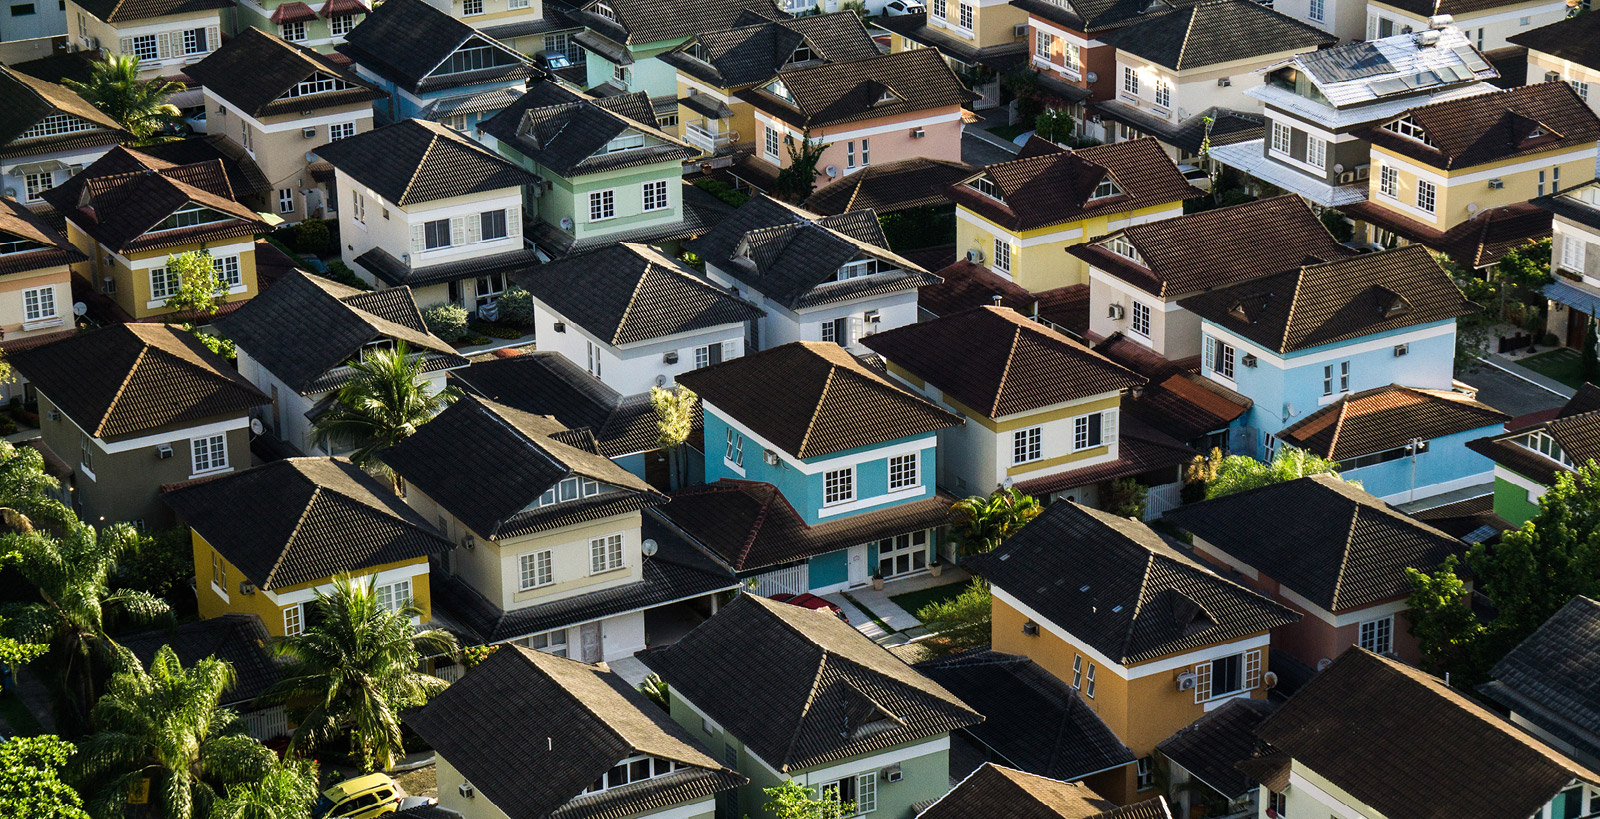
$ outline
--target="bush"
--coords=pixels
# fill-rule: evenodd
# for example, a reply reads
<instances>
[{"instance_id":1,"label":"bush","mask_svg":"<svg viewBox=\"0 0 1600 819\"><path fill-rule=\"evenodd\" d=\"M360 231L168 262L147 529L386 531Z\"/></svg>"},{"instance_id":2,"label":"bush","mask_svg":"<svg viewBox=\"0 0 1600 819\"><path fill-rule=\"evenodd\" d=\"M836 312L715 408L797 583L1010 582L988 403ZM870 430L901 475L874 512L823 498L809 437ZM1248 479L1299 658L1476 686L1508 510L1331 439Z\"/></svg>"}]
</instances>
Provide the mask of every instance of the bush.
<instances>
[{"instance_id":1,"label":"bush","mask_svg":"<svg viewBox=\"0 0 1600 819\"><path fill-rule=\"evenodd\" d=\"M510 285L497 301L498 313L501 321L522 327L532 327L535 322L535 312L532 294L517 285Z\"/></svg>"},{"instance_id":2,"label":"bush","mask_svg":"<svg viewBox=\"0 0 1600 819\"><path fill-rule=\"evenodd\" d=\"M522 327L505 322L474 321L469 324L471 332L499 339L509 340L521 338L525 333Z\"/></svg>"},{"instance_id":3,"label":"bush","mask_svg":"<svg viewBox=\"0 0 1600 819\"><path fill-rule=\"evenodd\" d=\"M356 289L365 290L372 290L373 288L358 276L341 260L333 260L327 264L327 269L325 273L320 273L323 277Z\"/></svg>"},{"instance_id":4,"label":"bush","mask_svg":"<svg viewBox=\"0 0 1600 819\"><path fill-rule=\"evenodd\" d=\"M448 343L454 344L461 340L466 333L468 314L465 308L458 305L445 303L428 307L423 312L423 319L429 331Z\"/></svg>"},{"instance_id":5,"label":"bush","mask_svg":"<svg viewBox=\"0 0 1600 819\"><path fill-rule=\"evenodd\" d=\"M692 182L696 187L708 193L735 208L740 207L748 201L749 196L716 179L702 178Z\"/></svg>"},{"instance_id":6,"label":"bush","mask_svg":"<svg viewBox=\"0 0 1600 819\"><path fill-rule=\"evenodd\" d=\"M320 254L328 251L332 243L332 233L327 223L318 219L308 219L301 222L293 228L292 245L297 252L304 254Z\"/></svg>"},{"instance_id":7,"label":"bush","mask_svg":"<svg viewBox=\"0 0 1600 819\"><path fill-rule=\"evenodd\" d=\"M0 416L0 435L9 435L18 431L18 425L14 419L10 417Z\"/></svg>"},{"instance_id":8,"label":"bush","mask_svg":"<svg viewBox=\"0 0 1600 819\"><path fill-rule=\"evenodd\" d=\"M119 562L112 584L114 588L143 591L164 598L180 613L195 608L194 596L189 591L189 579L194 576L193 551L187 528L176 527L168 530L140 533L137 546Z\"/></svg>"},{"instance_id":9,"label":"bush","mask_svg":"<svg viewBox=\"0 0 1600 819\"><path fill-rule=\"evenodd\" d=\"M30 410L17 401L10 407L9 414L18 424L36 428L39 426L39 417L36 411Z\"/></svg>"},{"instance_id":10,"label":"bush","mask_svg":"<svg viewBox=\"0 0 1600 819\"><path fill-rule=\"evenodd\" d=\"M236 345L232 340L224 337L203 332L191 323L180 324L180 329L191 334L204 346L212 352L229 360L235 360L237 356Z\"/></svg>"}]
</instances>

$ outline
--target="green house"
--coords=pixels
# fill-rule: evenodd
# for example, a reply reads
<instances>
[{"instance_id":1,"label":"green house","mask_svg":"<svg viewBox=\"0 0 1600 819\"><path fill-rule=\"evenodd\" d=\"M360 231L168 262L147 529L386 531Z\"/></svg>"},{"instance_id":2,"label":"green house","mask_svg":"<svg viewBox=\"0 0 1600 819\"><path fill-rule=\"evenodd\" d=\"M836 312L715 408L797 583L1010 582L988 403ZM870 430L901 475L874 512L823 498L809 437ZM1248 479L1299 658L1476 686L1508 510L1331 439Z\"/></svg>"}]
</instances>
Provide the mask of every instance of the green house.
<instances>
[{"instance_id":1,"label":"green house","mask_svg":"<svg viewBox=\"0 0 1600 819\"><path fill-rule=\"evenodd\" d=\"M366 17L372 8L363 0L314 0L309 4L300 0L244 0L236 5L236 28L253 27L276 35L297 45L324 53L332 53L336 46L344 42L347 34Z\"/></svg>"},{"instance_id":2,"label":"green house","mask_svg":"<svg viewBox=\"0 0 1600 819\"><path fill-rule=\"evenodd\" d=\"M1539 500L1561 473L1574 473L1577 464L1600 458L1600 387L1585 383L1560 410L1526 416L1509 431L1469 442L1468 448L1491 459L1495 463L1493 508L1496 515L1517 527L1539 513Z\"/></svg>"}]
</instances>

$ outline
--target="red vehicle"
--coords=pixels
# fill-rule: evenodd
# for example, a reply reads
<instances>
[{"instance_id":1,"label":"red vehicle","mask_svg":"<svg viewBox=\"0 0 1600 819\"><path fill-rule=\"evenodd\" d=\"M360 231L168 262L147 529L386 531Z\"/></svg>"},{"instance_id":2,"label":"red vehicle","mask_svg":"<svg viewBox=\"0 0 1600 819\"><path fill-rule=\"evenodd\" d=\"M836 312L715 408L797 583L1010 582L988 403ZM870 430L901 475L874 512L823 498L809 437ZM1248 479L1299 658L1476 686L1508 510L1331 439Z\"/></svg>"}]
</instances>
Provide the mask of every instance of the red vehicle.
<instances>
[{"instance_id":1,"label":"red vehicle","mask_svg":"<svg viewBox=\"0 0 1600 819\"><path fill-rule=\"evenodd\" d=\"M830 612L844 623L850 622L848 617L839 606L810 593L803 593L798 595L782 594L772 595L770 599L819 611L825 610Z\"/></svg>"}]
</instances>

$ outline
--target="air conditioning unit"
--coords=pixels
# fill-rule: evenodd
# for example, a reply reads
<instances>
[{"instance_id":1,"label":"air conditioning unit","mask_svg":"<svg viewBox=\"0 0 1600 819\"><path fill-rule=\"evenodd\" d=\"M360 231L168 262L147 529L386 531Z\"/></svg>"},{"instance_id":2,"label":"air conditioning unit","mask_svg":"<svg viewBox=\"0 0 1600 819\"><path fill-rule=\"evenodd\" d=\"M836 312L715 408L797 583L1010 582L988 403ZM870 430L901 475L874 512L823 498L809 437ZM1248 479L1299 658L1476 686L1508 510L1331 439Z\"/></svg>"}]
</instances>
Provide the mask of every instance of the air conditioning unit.
<instances>
[{"instance_id":1,"label":"air conditioning unit","mask_svg":"<svg viewBox=\"0 0 1600 819\"><path fill-rule=\"evenodd\" d=\"M1022 37L1027 35L1029 26L1027 23L1019 23L1014 25L1014 37Z\"/></svg>"},{"instance_id":2,"label":"air conditioning unit","mask_svg":"<svg viewBox=\"0 0 1600 819\"><path fill-rule=\"evenodd\" d=\"M1194 689L1197 683L1197 676L1192 672L1184 672L1177 675L1175 682L1178 691L1189 691Z\"/></svg>"},{"instance_id":3,"label":"air conditioning unit","mask_svg":"<svg viewBox=\"0 0 1600 819\"><path fill-rule=\"evenodd\" d=\"M1125 316L1125 306L1119 303L1113 303L1108 305L1107 315L1110 319L1118 321L1122 320Z\"/></svg>"},{"instance_id":4,"label":"air conditioning unit","mask_svg":"<svg viewBox=\"0 0 1600 819\"><path fill-rule=\"evenodd\" d=\"M1500 190L1504 188L1504 181L1500 178L1493 178L1488 181L1488 188L1491 190Z\"/></svg>"},{"instance_id":5,"label":"air conditioning unit","mask_svg":"<svg viewBox=\"0 0 1600 819\"><path fill-rule=\"evenodd\" d=\"M664 353L663 358L664 363L669 364L676 364L679 360L679 353L676 351L668 351Z\"/></svg>"},{"instance_id":6,"label":"air conditioning unit","mask_svg":"<svg viewBox=\"0 0 1600 819\"><path fill-rule=\"evenodd\" d=\"M770 466L777 466L779 463L779 458L777 453L773 450L769 449L764 449L762 455L764 463Z\"/></svg>"},{"instance_id":7,"label":"air conditioning unit","mask_svg":"<svg viewBox=\"0 0 1600 819\"><path fill-rule=\"evenodd\" d=\"M1370 176L1370 165L1361 165L1356 168L1356 178L1359 180L1367 180Z\"/></svg>"},{"instance_id":8,"label":"air conditioning unit","mask_svg":"<svg viewBox=\"0 0 1600 819\"><path fill-rule=\"evenodd\" d=\"M1401 357L1407 355L1409 351L1409 347L1408 343L1394 345L1393 352L1394 357Z\"/></svg>"},{"instance_id":9,"label":"air conditioning unit","mask_svg":"<svg viewBox=\"0 0 1600 819\"><path fill-rule=\"evenodd\" d=\"M883 774L885 781L892 783L901 781L903 778L903 772L901 766L897 764L884 769Z\"/></svg>"},{"instance_id":10,"label":"air conditioning unit","mask_svg":"<svg viewBox=\"0 0 1600 819\"><path fill-rule=\"evenodd\" d=\"M1256 356L1252 354L1245 354L1242 358L1241 362L1245 367L1254 368L1258 365L1258 360Z\"/></svg>"},{"instance_id":11,"label":"air conditioning unit","mask_svg":"<svg viewBox=\"0 0 1600 819\"><path fill-rule=\"evenodd\" d=\"M877 310L869 310L864 312L863 317L864 323L870 325L876 325L881 323L881 313Z\"/></svg>"},{"instance_id":12,"label":"air conditioning unit","mask_svg":"<svg viewBox=\"0 0 1600 819\"><path fill-rule=\"evenodd\" d=\"M971 248L966 253L965 257L968 262L975 264L983 264L985 260L985 254L981 249L975 248Z\"/></svg>"},{"instance_id":13,"label":"air conditioning unit","mask_svg":"<svg viewBox=\"0 0 1600 819\"><path fill-rule=\"evenodd\" d=\"M158 459L165 460L173 457L173 448L168 444L157 445L156 452Z\"/></svg>"},{"instance_id":14,"label":"air conditioning unit","mask_svg":"<svg viewBox=\"0 0 1600 819\"><path fill-rule=\"evenodd\" d=\"M1544 74L1544 82L1557 82L1561 80L1561 76L1558 72L1548 71Z\"/></svg>"},{"instance_id":15,"label":"air conditioning unit","mask_svg":"<svg viewBox=\"0 0 1600 819\"><path fill-rule=\"evenodd\" d=\"M469 783L464 782L458 786L458 792L461 797L470 799L474 797L475 793L473 786Z\"/></svg>"},{"instance_id":16,"label":"air conditioning unit","mask_svg":"<svg viewBox=\"0 0 1600 819\"><path fill-rule=\"evenodd\" d=\"M239 593L242 595L252 595L256 592L257 588L252 582L242 580L239 584Z\"/></svg>"},{"instance_id":17,"label":"air conditioning unit","mask_svg":"<svg viewBox=\"0 0 1600 819\"><path fill-rule=\"evenodd\" d=\"M566 326L564 322L557 321L553 324L553 328L554 332L559 333L566 333Z\"/></svg>"},{"instance_id":18,"label":"air conditioning unit","mask_svg":"<svg viewBox=\"0 0 1600 819\"><path fill-rule=\"evenodd\" d=\"M50 409L48 413L49 420L54 421L58 421L61 419L61 415L60 411L55 409Z\"/></svg>"},{"instance_id":19,"label":"air conditioning unit","mask_svg":"<svg viewBox=\"0 0 1600 819\"><path fill-rule=\"evenodd\" d=\"M1347 171L1339 174L1339 180L1340 184L1348 184L1356 181L1356 176L1354 172L1350 171Z\"/></svg>"},{"instance_id":20,"label":"air conditioning unit","mask_svg":"<svg viewBox=\"0 0 1600 819\"><path fill-rule=\"evenodd\" d=\"M462 537L461 546L467 550L471 550L475 548L475 539L471 534L467 534Z\"/></svg>"},{"instance_id":21,"label":"air conditioning unit","mask_svg":"<svg viewBox=\"0 0 1600 819\"><path fill-rule=\"evenodd\" d=\"M309 139L314 139L317 135L317 127L306 127L301 129L302 138Z\"/></svg>"},{"instance_id":22,"label":"air conditioning unit","mask_svg":"<svg viewBox=\"0 0 1600 819\"><path fill-rule=\"evenodd\" d=\"M1039 626L1037 622L1030 620L1023 623L1022 632L1025 636L1039 636Z\"/></svg>"},{"instance_id":23,"label":"air conditioning unit","mask_svg":"<svg viewBox=\"0 0 1600 819\"><path fill-rule=\"evenodd\" d=\"M1220 87L1231 87L1231 78L1227 77L1221 77L1217 79L1217 85Z\"/></svg>"},{"instance_id":24,"label":"air conditioning unit","mask_svg":"<svg viewBox=\"0 0 1600 819\"><path fill-rule=\"evenodd\" d=\"M925 128L921 127L918 127L911 130L911 137L914 139L920 139L926 136Z\"/></svg>"}]
</instances>

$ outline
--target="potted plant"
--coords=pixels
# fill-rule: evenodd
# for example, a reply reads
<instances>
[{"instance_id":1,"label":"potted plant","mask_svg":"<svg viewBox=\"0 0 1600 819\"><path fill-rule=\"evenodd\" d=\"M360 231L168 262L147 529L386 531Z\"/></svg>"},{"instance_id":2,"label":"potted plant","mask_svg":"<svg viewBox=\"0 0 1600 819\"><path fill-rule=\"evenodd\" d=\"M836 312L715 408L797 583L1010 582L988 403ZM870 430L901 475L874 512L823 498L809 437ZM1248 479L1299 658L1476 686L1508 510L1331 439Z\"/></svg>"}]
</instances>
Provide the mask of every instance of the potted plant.
<instances>
[{"instance_id":1,"label":"potted plant","mask_svg":"<svg viewBox=\"0 0 1600 819\"><path fill-rule=\"evenodd\" d=\"M874 570L872 577L872 589L881 591L884 587L884 581L881 570Z\"/></svg>"},{"instance_id":2,"label":"potted plant","mask_svg":"<svg viewBox=\"0 0 1600 819\"><path fill-rule=\"evenodd\" d=\"M936 556L932 563L929 565L930 576L937 578L942 575L943 567L942 559Z\"/></svg>"}]
</instances>

